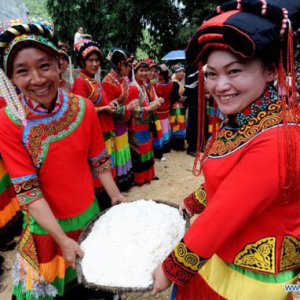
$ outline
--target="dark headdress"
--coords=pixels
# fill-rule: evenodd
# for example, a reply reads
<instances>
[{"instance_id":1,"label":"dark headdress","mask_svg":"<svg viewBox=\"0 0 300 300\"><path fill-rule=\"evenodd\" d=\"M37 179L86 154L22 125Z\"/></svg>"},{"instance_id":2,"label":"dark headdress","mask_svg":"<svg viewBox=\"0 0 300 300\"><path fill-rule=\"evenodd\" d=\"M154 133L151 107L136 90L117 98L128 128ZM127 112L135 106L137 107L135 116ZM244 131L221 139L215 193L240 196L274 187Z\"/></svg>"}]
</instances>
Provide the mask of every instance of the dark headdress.
<instances>
[{"instance_id":1,"label":"dark headdress","mask_svg":"<svg viewBox=\"0 0 300 300\"><path fill-rule=\"evenodd\" d=\"M100 60L104 60L104 56L100 46L97 42L87 39L83 39L74 45L75 54L78 61L78 62L83 61L93 52L97 53L99 55L100 59Z\"/></svg>"},{"instance_id":2,"label":"dark headdress","mask_svg":"<svg viewBox=\"0 0 300 300\"><path fill-rule=\"evenodd\" d=\"M53 24L51 20L47 19L32 17L25 18L17 19L6 21L0 23L0 46L1 66L10 77L11 70L11 65L12 59L17 50L27 44L29 45L32 44L46 51L58 54L58 50L56 41L54 37L54 28Z\"/></svg>"},{"instance_id":3,"label":"dark headdress","mask_svg":"<svg viewBox=\"0 0 300 300\"><path fill-rule=\"evenodd\" d=\"M59 52L60 54L66 57L66 59L69 59L69 55L70 47L68 44L62 42L58 42L58 46Z\"/></svg>"},{"instance_id":4,"label":"dark headdress","mask_svg":"<svg viewBox=\"0 0 300 300\"><path fill-rule=\"evenodd\" d=\"M179 63L175 64L172 68L175 73L180 71L181 70L185 70L185 66L183 64Z\"/></svg>"},{"instance_id":5,"label":"dark headdress","mask_svg":"<svg viewBox=\"0 0 300 300\"><path fill-rule=\"evenodd\" d=\"M202 70L210 51L215 48L227 49L239 56L245 58L252 58L256 57L261 59L267 63L276 63L278 70L279 99L286 99L290 91L292 97L292 101L282 101L283 111L285 111L285 105L288 104L295 115L295 120L299 120L297 107L296 96L293 42L293 30L296 30L300 24L300 0L232 0L221 4L203 23L197 30L188 44L186 50L186 62L191 65L198 63L199 77L199 100L198 111L199 117L198 121L199 125L202 130L201 136L197 146L198 152L195 159L194 170L194 174L200 175L201 171L201 163L199 169L197 166L200 155L200 150L204 145L204 125L205 99L204 78ZM210 147L214 140L216 127L214 126L212 137L206 151L202 157L201 162L204 160ZM292 87L287 86L286 75L291 76ZM282 61L284 56L287 61Z\"/></svg>"},{"instance_id":6,"label":"dark headdress","mask_svg":"<svg viewBox=\"0 0 300 300\"><path fill-rule=\"evenodd\" d=\"M298 28L300 20L300 0L271 0L267 1L261 0L234 0L225 3L217 7L216 11L200 26L190 41L186 49L186 59L189 64L193 64L200 60L205 60L207 52L214 47L228 49L242 57L248 58L256 56L261 57L281 47L282 42L287 39L288 30L290 20L294 28Z\"/></svg>"}]
</instances>

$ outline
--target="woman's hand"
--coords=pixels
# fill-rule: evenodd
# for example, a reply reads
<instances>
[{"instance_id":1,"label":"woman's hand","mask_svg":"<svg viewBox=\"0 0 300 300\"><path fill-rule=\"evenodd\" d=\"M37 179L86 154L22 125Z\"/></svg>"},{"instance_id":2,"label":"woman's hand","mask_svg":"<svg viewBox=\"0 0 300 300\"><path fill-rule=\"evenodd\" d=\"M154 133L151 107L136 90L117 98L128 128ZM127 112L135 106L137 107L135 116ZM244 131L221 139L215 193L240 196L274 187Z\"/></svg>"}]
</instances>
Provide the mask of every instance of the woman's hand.
<instances>
[{"instance_id":1,"label":"woman's hand","mask_svg":"<svg viewBox=\"0 0 300 300\"><path fill-rule=\"evenodd\" d=\"M163 291L167 289L171 286L172 283L165 275L162 268L162 265L159 265L154 271L152 275L154 282L153 290L152 290L151 294L155 297L158 293Z\"/></svg>"},{"instance_id":2,"label":"woman's hand","mask_svg":"<svg viewBox=\"0 0 300 300\"><path fill-rule=\"evenodd\" d=\"M74 270L76 266L76 256L80 256L81 258L84 256L84 252L81 249L78 243L72 239L66 236L59 244L60 247L64 258L71 266Z\"/></svg>"},{"instance_id":3,"label":"woman's hand","mask_svg":"<svg viewBox=\"0 0 300 300\"><path fill-rule=\"evenodd\" d=\"M165 102L165 99L163 97L159 97L158 99L157 97L157 101L161 104Z\"/></svg>"},{"instance_id":4,"label":"woman's hand","mask_svg":"<svg viewBox=\"0 0 300 300\"><path fill-rule=\"evenodd\" d=\"M185 205L184 201L182 201L179 207L179 211L180 215L183 215L185 211L189 216L190 218L193 217L194 213L187 209L186 205Z\"/></svg>"},{"instance_id":5,"label":"woman's hand","mask_svg":"<svg viewBox=\"0 0 300 300\"><path fill-rule=\"evenodd\" d=\"M152 102L151 103L148 107L147 105L147 111L154 111L161 106L161 104L158 100L156 100Z\"/></svg>"},{"instance_id":6,"label":"woman's hand","mask_svg":"<svg viewBox=\"0 0 300 300\"><path fill-rule=\"evenodd\" d=\"M120 193L115 196L111 197L111 204L113 205L120 204L120 203L128 201L127 197L125 196L121 193Z\"/></svg>"},{"instance_id":7,"label":"woman's hand","mask_svg":"<svg viewBox=\"0 0 300 300\"><path fill-rule=\"evenodd\" d=\"M138 108L139 104L139 99L135 99L131 101L130 102L126 107L127 110L130 111L134 110L134 109Z\"/></svg>"}]
</instances>

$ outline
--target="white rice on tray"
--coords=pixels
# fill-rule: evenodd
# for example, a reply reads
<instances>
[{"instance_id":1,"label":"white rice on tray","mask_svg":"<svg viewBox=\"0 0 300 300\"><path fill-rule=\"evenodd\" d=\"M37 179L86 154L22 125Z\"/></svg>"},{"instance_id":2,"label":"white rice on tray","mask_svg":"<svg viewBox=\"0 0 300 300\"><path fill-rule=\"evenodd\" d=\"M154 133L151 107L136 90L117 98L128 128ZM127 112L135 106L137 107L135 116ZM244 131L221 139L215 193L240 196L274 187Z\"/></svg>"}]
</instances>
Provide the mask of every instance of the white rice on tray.
<instances>
[{"instance_id":1,"label":"white rice on tray","mask_svg":"<svg viewBox=\"0 0 300 300\"><path fill-rule=\"evenodd\" d=\"M153 283L152 272L167 256L184 235L186 222L179 213L178 209L164 204L160 204L150 200L141 199L133 202L123 203L111 208L95 222L91 232L81 244L81 246L85 254L82 260L82 272L87 282L102 286L130 288L149 288Z\"/></svg>"}]
</instances>

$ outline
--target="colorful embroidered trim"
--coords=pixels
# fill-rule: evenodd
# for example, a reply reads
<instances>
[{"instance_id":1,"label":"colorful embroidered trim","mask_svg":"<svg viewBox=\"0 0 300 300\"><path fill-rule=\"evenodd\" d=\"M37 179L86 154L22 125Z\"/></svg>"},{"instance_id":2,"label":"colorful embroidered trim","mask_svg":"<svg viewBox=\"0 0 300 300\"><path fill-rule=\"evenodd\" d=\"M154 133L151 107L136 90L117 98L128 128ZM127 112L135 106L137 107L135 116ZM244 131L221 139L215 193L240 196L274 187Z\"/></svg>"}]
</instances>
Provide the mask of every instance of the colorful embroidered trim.
<instances>
[{"instance_id":1,"label":"colorful embroidered trim","mask_svg":"<svg viewBox=\"0 0 300 300\"><path fill-rule=\"evenodd\" d=\"M234 260L234 264L238 266L247 268L251 270L261 271L266 273L275 274L275 255L276 237L267 237L269 238L264 238L254 243L246 245L243 250L236 255Z\"/></svg>"},{"instance_id":2,"label":"colorful embroidered trim","mask_svg":"<svg viewBox=\"0 0 300 300\"><path fill-rule=\"evenodd\" d=\"M184 203L188 210L192 212L193 213L199 214L200 213L205 209L207 203L206 194L205 190L204 189L202 184L196 191L192 193L184 199Z\"/></svg>"},{"instance_id":3,"label":"colorful embroidered trim","mask_svg":"<svg viewBox=\"0 0 300 300\"><path fill-rule=\"evenodd\" d=\"M178 285L182 285L189 281L191 277L198 273L200 267L204 261L196 254L190 251L185 244L183 240L178 243L174 250L171 253L164 261L162 266L166 276Z\"/></svg>"},{"instance_id":4,"label":"colorful embroidered trim","mask_svg":"<svg viewBox=\"0 0 300 300\"><path fill-rule=\"evenodd\" d=\"M94 105L96 106L100 104L102 99L102 95L101 91L102 89L102 85L98 83L95 79L88 76L81 72L79 75L79 77L85 80L91 88L92 90L90 94L87 98L91 100Z\"/></svg>"},{"instance_id":5,"label":"colorful embroidered trim","mask_svg":"<svg viewBox=\"0 0 300 300\"><path fill-rule=\"evenodd\" d=\"M89 161L92 169L93 177L98 177L96 176L107 171L111 169L113 164L109 153L108 153L106 149L103 151L97 156L93 158L89 158Z\"/></svg>"},{"instance_id":6,"label":"colorful embroidered trim","mask_svg":"<svg viewBox=\"0 0 300 300\"><path fill-rule=\"evenodd\" d=\"M282 243L281 252L280 264L279 269L281 271L285 271L290 269L299 268L300 266L300 240L292 236L284 236Z\"/></svg>"},{"instance_id":7,"label":"colorful embroidered trim","mask_svg":"<svg viewBox=\"0 0 300 300\"><path fill-rule=\"evenodd\" d=\"M23 142L29 153L32 159L34 165L38 170L45 160L49 147L50 143L57 141L71 134L80 124L85 111L85 106L84 99L71 94L69 96L62 89L63 101L61 109L56 113L47 117L39 119L29 120L24 128L23 137Z\"/></svg>"},{"instance_id":8,"label":"colorful embroidered trim","mask_svg":"<svg viewBox=\"0 0 300 300\"><path fill-rule=\"evenodd\" d=\"M22 177L14 178L11 179L14 186L15 192L16 192L18 201L20 205L25 205L32 202L37 200L43 197L42 192L39 186L39 182L38 178L36 174L30 174L30 175Z\"/></svg>"}]
</instances>

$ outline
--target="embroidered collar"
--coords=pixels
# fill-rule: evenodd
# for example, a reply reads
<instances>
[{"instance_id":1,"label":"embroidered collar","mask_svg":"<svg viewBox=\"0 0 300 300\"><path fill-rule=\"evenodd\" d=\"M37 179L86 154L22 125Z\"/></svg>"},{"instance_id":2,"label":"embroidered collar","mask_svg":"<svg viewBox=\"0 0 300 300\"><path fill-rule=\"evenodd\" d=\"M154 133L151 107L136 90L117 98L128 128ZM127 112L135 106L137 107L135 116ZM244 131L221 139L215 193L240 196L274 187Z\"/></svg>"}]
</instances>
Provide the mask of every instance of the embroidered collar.
<instances>
[{"instance_id":1,"label":"embroidered collar","mask_svg":"<svg viewBox=\"0 0 300 300\"><path fill-rule=\"evenodd\" d=\"M118 74L115 70L111 69L111 70L108 74L109 78L110 76L111 78L116 84L120 84L122 82L123 78L120 74Z\"/></svg>"},{"instance_id":2,"label":"embroidered collar","mask_svg":"<svg viewBox=\"0 0 300 300\"><path fill-rule=\"evenodd\" d=\"M229 115L216 135L216 139L213 144L211 149L209 151L208 157L212 158L215 157L222 157L231 153L232 153L245 145L258 135L264 131L282 124L283 120L281 104L277 102L277 93L274 87L269 87L261 97L250 104L250 105L240 112L234 115Z\"/></svg>"},{"instance_id":3,"label":"embroidered collar","mask_svg":"<svg viewBox=\"0 0 300 300\"><path fill-rule=\"evenodd\" d=\"M51 109L48 109L46 108L41 104L27 97L22 93L21 95L21 99L23 103L26 108L30 112L34 114L41 115L47 115L56 113L61 107L62 105L63 100L63 96L61 91L62 90L58 89L58 93L56 99L53 101Z\"/></svg>"},{"instance_id":4,"label":"embroidered collar","mask_svg":"<svg viewBox=\"0 0 300 300\"><path fill-rule=\"evenodd\" d=\"M260 111L265 110L266 110L270 103L278 101L277 100L277 93L274 87L270 85L265 91L262 96L261 96L241 111L236 114L232 115L228 115L224 124L227 128L227 126L235 128L243 126L256 116Z\"/></svg>"}]
</instances>

